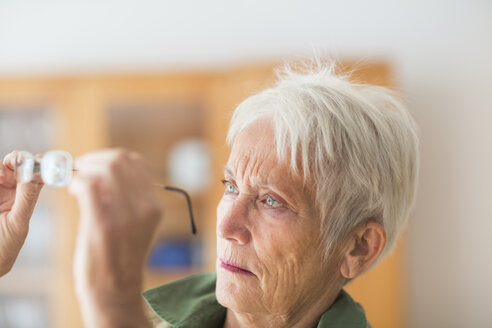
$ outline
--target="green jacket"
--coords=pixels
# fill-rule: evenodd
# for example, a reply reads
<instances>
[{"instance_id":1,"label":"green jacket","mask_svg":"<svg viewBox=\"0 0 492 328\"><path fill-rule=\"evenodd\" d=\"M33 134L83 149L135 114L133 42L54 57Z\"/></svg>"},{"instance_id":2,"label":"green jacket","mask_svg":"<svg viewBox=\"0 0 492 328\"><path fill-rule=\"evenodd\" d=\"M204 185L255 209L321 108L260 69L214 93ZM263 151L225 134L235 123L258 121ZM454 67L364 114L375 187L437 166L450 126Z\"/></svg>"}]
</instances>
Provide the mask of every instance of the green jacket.
<instances>
[{"instance_id":1,"label":"green jacket","mask_svg":"<svg viewBox=\"0 0 492 328\"><path fill-rule=\"evenodd\" d=\"M157 316L168 323L175 328L192 328L199 327L222 328L223 326L226 314L226 309L218 303L215 295L216 273L203 273L188 277L178 281L148 290L143 293L144 298ZM366 328L368 324L363 310L343 289L332 305L322 316L317 326L319 328Z\"/></svg>"}]
</instances>

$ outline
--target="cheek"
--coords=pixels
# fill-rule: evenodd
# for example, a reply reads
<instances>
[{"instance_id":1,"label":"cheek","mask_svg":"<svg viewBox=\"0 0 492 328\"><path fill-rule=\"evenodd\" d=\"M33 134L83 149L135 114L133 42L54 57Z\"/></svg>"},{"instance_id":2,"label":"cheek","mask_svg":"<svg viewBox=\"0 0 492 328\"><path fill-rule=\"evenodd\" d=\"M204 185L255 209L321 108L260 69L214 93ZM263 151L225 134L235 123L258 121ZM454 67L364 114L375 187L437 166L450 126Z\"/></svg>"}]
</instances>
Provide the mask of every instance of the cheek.
<instances>
[{"instance_id":1,"label":"cheek","mask_svg":"<svg viewBox=\"0 0 492 328\"><path fill-rule=\"evenodd\" d=\"M264 227L260 236L255 241L255 246L259 260L262 266L263 279L266 287L271 284L268 282L274 280L286 285L291 284L299 284L302 280L306 278L306 272L313 272L314 268L315 258L319 258L319 250L317 240L308 227L300 227L294 224L283 224L285 225L273 228Z\"/></svg>"}]
</instances>

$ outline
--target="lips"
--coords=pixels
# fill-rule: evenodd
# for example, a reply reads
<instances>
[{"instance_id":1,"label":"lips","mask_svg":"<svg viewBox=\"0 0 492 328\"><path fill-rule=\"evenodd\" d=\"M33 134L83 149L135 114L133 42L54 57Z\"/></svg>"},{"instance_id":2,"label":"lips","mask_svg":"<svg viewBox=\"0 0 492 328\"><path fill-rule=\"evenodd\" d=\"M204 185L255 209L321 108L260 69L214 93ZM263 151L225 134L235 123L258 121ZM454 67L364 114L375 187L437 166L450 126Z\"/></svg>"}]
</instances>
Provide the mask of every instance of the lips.
<instances>
[{"instance_id":1,"label":"lips","mask_svg":"<svg viewBox=\"0 0 492 328\"><path fill-rule=\"evenodd\" d=\"M239 274L252 275L254 276L254 274L250 271L244 268L239 266L231 261L229 261L221 258L219 259L220 263L220 267L230 272Z\"/></svg>"}]
</instances>

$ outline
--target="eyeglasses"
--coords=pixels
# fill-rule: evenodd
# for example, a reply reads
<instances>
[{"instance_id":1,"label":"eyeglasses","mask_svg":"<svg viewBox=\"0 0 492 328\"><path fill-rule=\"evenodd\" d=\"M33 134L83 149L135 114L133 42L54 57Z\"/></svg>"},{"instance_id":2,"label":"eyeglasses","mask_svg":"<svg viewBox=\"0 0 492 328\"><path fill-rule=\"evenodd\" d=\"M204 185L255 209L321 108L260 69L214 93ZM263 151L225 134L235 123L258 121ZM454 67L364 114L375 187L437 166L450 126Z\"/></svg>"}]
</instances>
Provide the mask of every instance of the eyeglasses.
<instances>
[{"instance_id":1,"label":"eyeglasses","mask_svg":"<svg viewBox=\"0 0 492 328\"><path fill-rule=\"evenodd\" d=\"M18 183L27 183L39 176L46 186L63 187L68 185L71 179L73 172L78 170L73 169L73 158L71 154L65 151L56 150L47 152L40 157L36 157L28 151L21 151L17 154L14 167L14 175ZM192 210L191 198L185 190L179 188L157 184L153 184L154 187L161 189L179 193L183 195L186 199L189 212L191 231L194 235L197 231Z\"/></svg>"}]
</instances>

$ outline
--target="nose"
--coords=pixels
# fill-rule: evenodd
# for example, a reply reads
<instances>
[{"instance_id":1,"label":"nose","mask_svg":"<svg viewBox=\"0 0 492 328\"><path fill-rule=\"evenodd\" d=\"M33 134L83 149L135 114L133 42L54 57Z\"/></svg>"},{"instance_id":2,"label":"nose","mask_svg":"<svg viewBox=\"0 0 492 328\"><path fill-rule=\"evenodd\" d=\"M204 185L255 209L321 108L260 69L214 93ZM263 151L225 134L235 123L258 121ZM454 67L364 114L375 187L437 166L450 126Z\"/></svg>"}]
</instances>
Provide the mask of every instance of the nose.
<instances>
[{"instance_id":1,"label":"nose","mask_svg":"<svg viewBox=\"0 0 492 328\"><path fill-rule=\"evenodd\" d=\"M249 212L247 201L243 199L227 200L222 199L219 203L217 209L217 235L218 237L240 245L245 245L249 243L251 239L251 235L248 218Z\"/></svg>"}]
</instances>

